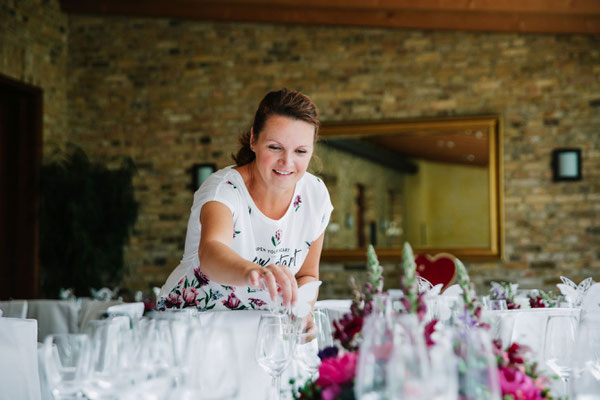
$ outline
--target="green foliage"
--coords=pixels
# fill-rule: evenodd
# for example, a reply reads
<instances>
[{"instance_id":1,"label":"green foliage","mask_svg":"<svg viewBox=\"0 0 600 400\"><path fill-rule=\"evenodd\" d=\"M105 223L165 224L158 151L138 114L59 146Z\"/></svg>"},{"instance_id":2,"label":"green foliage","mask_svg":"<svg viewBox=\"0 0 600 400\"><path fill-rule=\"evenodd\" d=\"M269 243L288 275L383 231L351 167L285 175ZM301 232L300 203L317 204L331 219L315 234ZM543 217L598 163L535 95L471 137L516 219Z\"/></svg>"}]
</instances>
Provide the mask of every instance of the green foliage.
<instances>
[{"instance_id":1,"label":"green foliage","mask_svg":"<svg viewBox=\"0 0 600 400\"><path fill-rule=\"evenodd\" d=\"M77 296L89 296L90 288L113 287L119 284L123 271L123 247L127 243L133 226L137 219L138 204L134 199L133 176L136 172L135 165L131 159L125 159L119 169L110 170L102 164L91 163L82 149L72 146L61 160L52 162L43 166L41 172L40 239L40 291L42 296L49 298L57 298L60 288L72 287Z\"/></svg>"}]
</instances>

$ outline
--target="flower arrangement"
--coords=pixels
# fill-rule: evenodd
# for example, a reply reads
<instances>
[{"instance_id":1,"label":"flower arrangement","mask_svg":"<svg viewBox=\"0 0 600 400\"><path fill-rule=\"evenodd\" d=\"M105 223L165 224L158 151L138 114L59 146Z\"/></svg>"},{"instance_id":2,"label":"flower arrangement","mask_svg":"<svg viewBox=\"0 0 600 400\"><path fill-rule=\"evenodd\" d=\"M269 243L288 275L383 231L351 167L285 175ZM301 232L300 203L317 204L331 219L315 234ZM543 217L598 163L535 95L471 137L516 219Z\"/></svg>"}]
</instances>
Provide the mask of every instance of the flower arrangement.
<instances>
[{"instance_id":1,"label":"flower arrangement","mask_svg":"<svg viewBox=\"0 0 600 400\"><path fill-rule=\"evenodd\" d=\"M514 343L506 349L503 349L502 344L500 340L493 340L493 348L497 361L500 386L502 392L503 400L532 400L553 399L547 386L549 382L548 378L538 373L536 363L527 362L526 359L530 352L528 347L519 345Z\"/></svg>"},{"instance_id":2,"label":"flower arrangement","mask_svg":"<svg viewBox=\"0 0 600 400\"><path fill-rule=\"evenodd\" d=\"M342 347L329 347L319 352L320 362L318 379L314 380L309 379L302 387L292 390L294 399L315 400L354 400L354 382L364 319L375 310L374 301L377 295L382 294L383 282L382 274L383 270L378 261L374 248L370 245L367 252L367 281L361 288L352 279L353 297L350 312L334 323L334 337ZM539 373L536 364L527 362L528 348L514 343L505 350L499 341L494 341L493 347L497 362L500 389L504 400L533 400L552 399L548 387L548 378ZM403 250L402 272L400 287L403 293L401 300L403 309L398 311L416 315L421 323L424 319L427 311L424 292L420 294L413 253L409 244L405 243ZM489 325L480 320L482 308L464 265L456 258L457 279L462 291L462 299L464 303L464 316L461 317L467 329L478 328L489 329ZM425 324L423 333L428 348L435 345L432 337L436 331L436 319ZM455 353L460 357L459 346L455 346ZM499 295L507 295L507 291L499 291ZM459 365L458 373L460 382L461 369ZM504 287L499 283L496 289ZM295 388L293 379L290 384Z\"/></svg>"},{"instance_id":3,"label":"flower arrangement","mask_svg":"<svg viewBox=\"0 0 600 400\"><path fill-rule=\"evenodd\" d=\"M505 300L507 305L507 309L518 309L522 307L515 302L515 298L517 290L519 285L506 282L492 282L490 292L490 300Z\"/></svg>"},{"instance_id":4,"label":"flower arrangement","mask_svg":"<svg viewBox=\"0 0 600 400\"><path fill-rule=\"evenodd\" d=\"M319 368L319 378L315 381L309 379L304 385L298 389L298 393L294 393L295 399L349 400L354 399L354 380L358 355L358 350L364 319L373 312L373 301L375 296L382 293L383 285L383 270L378 261L374 248L370 245L367 251L367 279L362 288L357 285L354 279L350 279L353 290L353 298L350 311L339 320L333 321L334 329L334 338L338 340L344 351L340 351L337 347L329 347L318 353L321 360Z\"/></svg>"},{"instance_id":5,"label":"flower arrangement","mask_svg":"<svg viewBox=\"0 0 600 400\"><path fill-rule=\"evenodd\" d=\"M542 290L539 290L535 293L529 293L528 297L530 308L551 308L558 307L558 296L550 292L546 292Z\"/></svg>"}]
</instances>

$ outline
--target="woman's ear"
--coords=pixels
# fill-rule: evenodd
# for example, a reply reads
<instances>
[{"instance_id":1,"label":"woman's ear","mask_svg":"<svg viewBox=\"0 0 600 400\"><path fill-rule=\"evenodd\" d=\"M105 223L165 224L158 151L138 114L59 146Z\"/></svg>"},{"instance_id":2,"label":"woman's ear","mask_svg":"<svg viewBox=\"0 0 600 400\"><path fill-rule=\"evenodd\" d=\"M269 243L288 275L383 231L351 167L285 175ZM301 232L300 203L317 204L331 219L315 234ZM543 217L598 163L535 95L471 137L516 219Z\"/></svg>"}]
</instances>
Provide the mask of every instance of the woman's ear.
<instances>
[{"instance_id":1,"label":"woman's ear","mask_svg":"<svg viewBox=\"0 0 600 400\"><path fill-rule=\"evenodd\" d=\"M254 151L255 139L253 131L253 127L251 127L250 134L250 138L249 142L251 150Z\"/></svg>"}]
</instances>

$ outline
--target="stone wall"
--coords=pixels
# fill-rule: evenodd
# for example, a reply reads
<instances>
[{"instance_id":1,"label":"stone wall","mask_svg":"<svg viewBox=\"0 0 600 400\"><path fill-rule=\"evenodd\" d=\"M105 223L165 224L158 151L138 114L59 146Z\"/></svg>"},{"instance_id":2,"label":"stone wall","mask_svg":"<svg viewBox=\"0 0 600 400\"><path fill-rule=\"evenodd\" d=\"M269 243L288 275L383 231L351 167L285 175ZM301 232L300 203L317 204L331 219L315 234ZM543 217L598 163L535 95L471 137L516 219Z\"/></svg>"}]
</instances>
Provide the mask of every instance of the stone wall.
<instances>
[{"instance_id":1,"label":"stone wall","mask_svg":"<svg viewBox=\"0 0 600 400\"><path fill-rule=\"evenodd\" d=\"M46 155L56 146L60 146L69 140L69 130L67 124L67 95L66 90L68 46L68 16L60 11L59 0L25 0L21 1L9 0L0 4L0 74L42 89L43 93L43 120L44 150Z\"/></svg>"}]
</instances>

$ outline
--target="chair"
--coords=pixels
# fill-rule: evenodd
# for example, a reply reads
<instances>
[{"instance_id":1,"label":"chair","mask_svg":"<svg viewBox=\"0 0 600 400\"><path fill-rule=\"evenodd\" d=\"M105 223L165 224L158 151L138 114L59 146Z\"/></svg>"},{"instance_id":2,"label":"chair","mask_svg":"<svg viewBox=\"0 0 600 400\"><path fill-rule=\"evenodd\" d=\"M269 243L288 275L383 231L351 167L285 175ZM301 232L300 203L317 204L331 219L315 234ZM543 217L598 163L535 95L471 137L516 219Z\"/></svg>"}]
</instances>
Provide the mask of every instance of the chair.
<instances>
[{"instance_id":1,"label":"chair","mask_svg":"<svg viewBox=\"0 0 600 400\"><path fill-rule=\"evenodd\" d=\"M439 253L433 257L427 254L420 254L415 257L415 262L417 266L416 270L418 275L428 280L432 285L443 284L442 291L444 290L453 283L456 277L455 257L447 253Z\"/></svg>"},{"instance_id":2,"label":"chair","mask_svg":"<svg viewBox=\"0 0 600 400\"><path fill-rule=\"evenodd\" d=\"M79 333L78 322L79 307L75 302L68 300L29 300L27 317L38 321L38 341L43 342L46 336L50 334L63 333Z\"/></svg>"},{"instance_id":3,"label":"chair","mask_svg":"<svg viewBox=\"0 0 600 400\"><path fill-rule=\"evenodd\" d=\"M0 400L41 400L37 352L37 322L31 319L11 318L2 317L0 323Z\"/></svg>"},{"instance_id":4,"label":"chair","mask_svg":"<svg viewBox=\"0 0 600 400\"><path fill-rule=\"evenodd\" d=\"M9 301L4 301L0 302L0 310L2 311L0 314L5 317L17 318L21 318L23 319L27 317L28 304L27 300L11 300Z\"/></svg>"}]
</instances>

